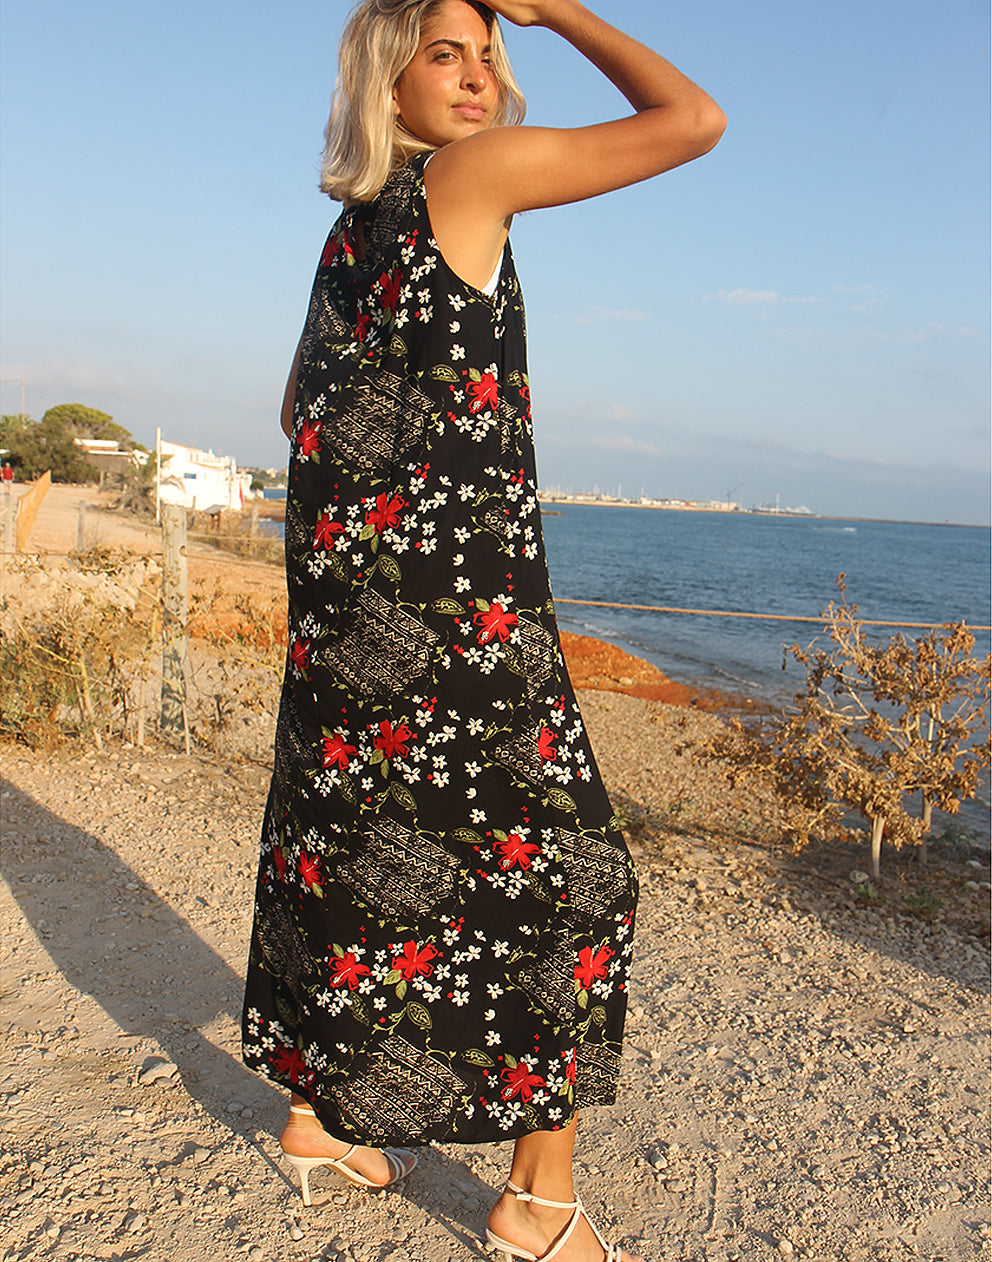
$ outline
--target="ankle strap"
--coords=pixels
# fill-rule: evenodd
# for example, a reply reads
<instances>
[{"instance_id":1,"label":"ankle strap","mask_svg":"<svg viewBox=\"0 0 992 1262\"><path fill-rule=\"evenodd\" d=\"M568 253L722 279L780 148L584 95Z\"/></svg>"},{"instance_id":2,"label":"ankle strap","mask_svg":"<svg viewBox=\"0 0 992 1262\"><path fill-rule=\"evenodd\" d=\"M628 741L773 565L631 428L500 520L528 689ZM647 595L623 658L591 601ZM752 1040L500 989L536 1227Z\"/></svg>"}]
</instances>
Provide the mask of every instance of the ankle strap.
<instances>
[{"instance_id":1,"label":"ankle strap","mask_svg":"<svg viewBox=\"0 0 992 1262\"><path fill-rule=\"evenodd\" d=\"M545 1199L523 1189L508 1181L505 1186L505 1191L513 1195L519 1200L525 1202L531 1202L545 1207L574 1210L580 1207L581 1203L578 1198L570 1202L561 1202Z\"/></svg>"},{"instance_id":2,"label":"ankle strap","mask_svg":"<svg viewBox=\"0 0 992 1262\"><path fill-rule=\"evenodd\" d=\"M289 1110L290 1113L313 1116L315 1116L315 1111L310 1107L290 1105Z\"/></svg>"}]
</instances>

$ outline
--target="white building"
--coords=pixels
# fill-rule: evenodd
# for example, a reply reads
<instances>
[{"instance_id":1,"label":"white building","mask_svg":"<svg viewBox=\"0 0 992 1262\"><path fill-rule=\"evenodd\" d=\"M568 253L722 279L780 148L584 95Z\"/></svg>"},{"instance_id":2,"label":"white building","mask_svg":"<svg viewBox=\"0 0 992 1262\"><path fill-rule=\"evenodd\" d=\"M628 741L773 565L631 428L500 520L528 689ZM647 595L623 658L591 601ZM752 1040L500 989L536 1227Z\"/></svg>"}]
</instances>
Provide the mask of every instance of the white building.
<instances>
[{"instance_id":1,"label":"white building","mask_svg":"<svg viewBox=\"0 0 992 1262\"><path fill-rule=\"evenodd\" d=\"M238 472L235 458L217 455L211 450L205 451L160 439L158 443L159 472L158 479L158 497L160 502L182 504L192 510L201 511L241 509L251 493L252 474Z\"/></svg>"}]
</instances>

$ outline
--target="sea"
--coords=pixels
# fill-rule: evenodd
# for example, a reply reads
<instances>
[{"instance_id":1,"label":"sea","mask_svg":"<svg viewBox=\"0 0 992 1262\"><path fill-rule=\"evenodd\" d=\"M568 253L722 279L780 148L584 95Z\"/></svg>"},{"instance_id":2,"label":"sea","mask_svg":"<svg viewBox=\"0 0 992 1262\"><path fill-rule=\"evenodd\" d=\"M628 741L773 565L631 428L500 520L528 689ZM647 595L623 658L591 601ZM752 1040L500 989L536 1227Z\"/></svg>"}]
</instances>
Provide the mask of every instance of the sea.
<instances>
[{"instance_id":1,"label":"sea","mask_svg":"<svg viewBox=\"0 0 992 1262\"><path fill-rule=\"evenodd\" d=\"M974 629L976 657L992 652L992 636L982 628L992 623L992 531L979 527L763 514L677 511L608 505L544 504L542 525L560 629L605 640L657 665L670 679L778 705L786 703L802 688L806 672L786 651L789 645L826 642L823 627L803 622L722 617L712 613L661 613L570 604L570 600L803 618L815 617L843 596L836 583L843 573L847 599L867 621L938 624L964 621ZM988 838L990 789L985 783L977 800L962 812L962 824ZM886 626L869 628L868 634L884 640L897 634L916 639L924 630Z\"/></svg>"}]
</instances>

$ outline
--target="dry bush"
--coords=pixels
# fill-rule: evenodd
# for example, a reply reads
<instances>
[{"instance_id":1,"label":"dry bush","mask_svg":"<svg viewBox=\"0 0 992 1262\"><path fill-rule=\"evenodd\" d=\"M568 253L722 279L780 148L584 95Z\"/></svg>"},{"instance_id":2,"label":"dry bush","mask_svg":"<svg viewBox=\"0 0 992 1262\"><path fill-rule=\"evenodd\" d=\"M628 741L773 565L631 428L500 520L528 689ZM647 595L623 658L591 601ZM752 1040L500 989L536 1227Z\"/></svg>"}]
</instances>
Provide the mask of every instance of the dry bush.
<instances>
[{"instance_id":1,"label":"dry bush","mask_svg":"<svg viewBox=\"0 0 992 1262\"><path fill-rule=\"evenodd\" d=\"M870 825L873 874L878 877L883 836L898 848L905 843L922 844L930 830L934 805L953 814L975 792L982 769L990 766L988 719L992 660L973 657L974 636L964 624L947 624L911 641L900 634L878 643L867 638L855 604L848 603L844 574L837 579L842 598L824 611L829 644L791 645L785 651L807 668L806 688L784 712L761 726L746 726L738 720L707 744L704 757L721 760L732 783L769 786L775 791L797 848L807 843L813 833L826 838L836 835L846 812L858 812ZM914 793L922 798L921 814L910 814L908 800Z\"/></svg>"},{"instance_id":2,"label":"dry bush","mask_svg":"<svg viewBox=\"0 0 992 1262\"><path fill-rule=\"evenodd\" d=\"M0 601L0 677L0 738L18 740L35 748L49 748L64 742L120 738L141 746L159 731L164 617L158 566L125 552L96 549L69 557L69 566L19 558L4 576L7 596ZM227 617L211 620L211 610L224 596L219 586L210 594L193 593L188 624L200 630L186 672L185 734L201 745L231 753L230 735L236 717L260 716L260 731L251 735L252 749L266 745L265 716L271 713L285 657L285 639L277 612L264 612L244 595L224 599ZM146 580L138 593L135 572Z\"/></svg>"}]
</instances>

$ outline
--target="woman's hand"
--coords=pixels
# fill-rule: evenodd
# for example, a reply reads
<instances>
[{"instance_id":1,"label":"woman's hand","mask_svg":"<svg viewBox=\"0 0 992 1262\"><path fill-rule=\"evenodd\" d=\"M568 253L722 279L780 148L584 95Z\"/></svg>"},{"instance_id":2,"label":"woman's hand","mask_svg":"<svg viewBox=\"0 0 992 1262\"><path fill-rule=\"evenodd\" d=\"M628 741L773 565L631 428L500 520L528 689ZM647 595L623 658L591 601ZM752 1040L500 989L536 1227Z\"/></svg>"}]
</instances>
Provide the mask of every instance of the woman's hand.
<instances>
[{"instance_id":1,"label":"woman's hand","mask_svg":"<svg viewBox=\"0 0 992 1262\"><path fill-rule=\"evenodd\" d=\"M543 24L546 19L546 13L549 7L547 0L543 3L539 0L487 0L488 5L499 15L515 25L523 27Z\"/></svg>"}]
</instances>

